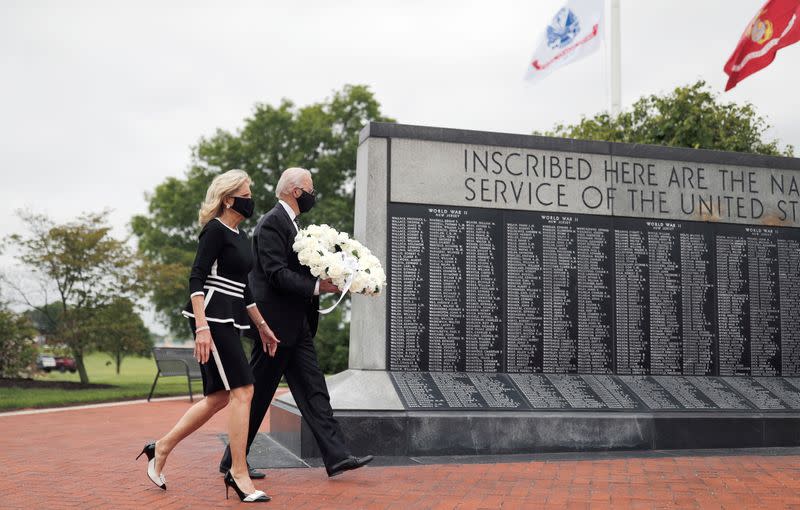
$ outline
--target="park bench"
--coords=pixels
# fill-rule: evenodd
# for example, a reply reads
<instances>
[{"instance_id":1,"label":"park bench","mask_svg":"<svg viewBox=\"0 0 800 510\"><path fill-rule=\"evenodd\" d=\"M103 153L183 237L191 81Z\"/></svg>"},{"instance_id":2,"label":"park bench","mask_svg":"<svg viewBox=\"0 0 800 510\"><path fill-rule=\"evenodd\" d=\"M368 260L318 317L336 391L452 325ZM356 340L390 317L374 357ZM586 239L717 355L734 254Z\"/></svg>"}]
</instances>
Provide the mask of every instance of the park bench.
<instances>
[{"instance_id":1,"label":"park bench","mask_svg":"<svg viewBox=\"0 0 800 510\"><path fill-rule=\"evenodd\" d=\"M158 370L149 395L147 400L150 401L160 376L186 376L188 384L190 397L190 401L193 402L193 396L191 384L192 380L202 380L199 363L194 357L192 348L168 347L156 347L152 350Z\"/></svg>"}]
</instances>

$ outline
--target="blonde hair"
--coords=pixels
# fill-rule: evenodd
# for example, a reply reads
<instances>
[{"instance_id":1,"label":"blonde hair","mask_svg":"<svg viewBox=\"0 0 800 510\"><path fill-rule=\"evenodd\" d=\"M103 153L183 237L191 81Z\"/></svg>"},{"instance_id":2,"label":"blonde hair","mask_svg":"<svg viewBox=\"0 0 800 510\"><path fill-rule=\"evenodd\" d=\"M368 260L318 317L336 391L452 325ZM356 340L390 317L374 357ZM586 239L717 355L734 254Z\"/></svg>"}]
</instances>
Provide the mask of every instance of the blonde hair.
<instances>
[{"instance_id":1,"label":"blonde hair","mask_svg":"<svg viewBox=\"0 0 800 510\"><path fill-rule=\"evenodd\" d=\"M208 188L205 199L201 206L199 213L199 222L201 227L216 217L222 214L224 207L223 199L231 195L241 186L246 183L253 185L252 181L246 172L237 169L233 169L221 174L215 177Z\"/></svg>"},{"instance_id":2,"label":"blonde hair","mask_svg":"<svg viewBox=\"0 0 800 510\"><path fill-rule=\"evenodd\" d=\"M298 167L291 167L283 171L276 185L275 191L276 197L280 198L285 193L289 193L293 187L300 187L305 176L311 177L311 172L306 169Z\"/></svg>"}]
</instances>

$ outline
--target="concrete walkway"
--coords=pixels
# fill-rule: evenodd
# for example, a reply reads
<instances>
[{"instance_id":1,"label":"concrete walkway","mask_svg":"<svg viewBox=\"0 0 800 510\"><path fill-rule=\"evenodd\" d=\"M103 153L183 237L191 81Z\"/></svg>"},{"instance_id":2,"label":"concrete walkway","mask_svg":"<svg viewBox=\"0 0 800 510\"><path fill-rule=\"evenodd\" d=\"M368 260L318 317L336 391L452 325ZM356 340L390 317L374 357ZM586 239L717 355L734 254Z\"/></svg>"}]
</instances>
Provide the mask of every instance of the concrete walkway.
<instances>
[{"instance_id":1,"label":"concrete walkway","mask_svg":"<svg viewBox=\"0 0 800 510\"><path fill-rule=\"evenodd\" d=\"M392 467L368 467L328 480L323 468L269 469L267 479L255 484L275 498L263 508L333 509L346 508L448 509L509 508L800 508L800 455L769 456L749 453L745 455L602 459L589 456L589 460L537 460L500 464L457 464ZM144 457L134 460L145 442L164 433L189 406L188 400L170 400L28 414L0 414L0 509L64 508L135 508L139 509L222 508L242 505L237 499L225 500L222 478L216 469L222 447L218 434L226 432L226 410L174 450L165 470L169 491L160 491L146 478Z\"/></svg>"}]
</instances>

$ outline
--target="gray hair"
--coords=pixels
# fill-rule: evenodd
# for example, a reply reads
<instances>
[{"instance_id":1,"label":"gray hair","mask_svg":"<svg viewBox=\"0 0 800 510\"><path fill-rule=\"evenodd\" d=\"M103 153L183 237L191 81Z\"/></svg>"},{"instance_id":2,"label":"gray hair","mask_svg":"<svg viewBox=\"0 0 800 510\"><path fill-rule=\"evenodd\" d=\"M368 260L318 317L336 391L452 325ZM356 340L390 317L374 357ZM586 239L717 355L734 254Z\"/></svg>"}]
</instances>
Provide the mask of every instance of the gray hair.
<instances>
[{"instance_id":1,"label":"gray hair","mask_svg":"<svg viewBox=\"0 0 800 510\"><path fill-rule=\"evenodd\" d=\"M306 169L298 167L292 167L283 171L275 188L276 197L280 198L282 194L290 192L295 187L301 187L304 177L307 176L311 179L311 173Z\"/></svg>"}]
</instances>

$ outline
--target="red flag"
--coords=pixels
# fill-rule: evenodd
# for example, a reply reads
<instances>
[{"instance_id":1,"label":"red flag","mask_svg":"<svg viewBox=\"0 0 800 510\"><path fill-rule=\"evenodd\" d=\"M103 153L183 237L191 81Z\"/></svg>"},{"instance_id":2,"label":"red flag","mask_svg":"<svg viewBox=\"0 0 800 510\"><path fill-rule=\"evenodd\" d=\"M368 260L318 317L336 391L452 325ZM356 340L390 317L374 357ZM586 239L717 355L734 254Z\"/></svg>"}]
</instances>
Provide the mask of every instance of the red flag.
<instances>
[{"instance_id":1,"label":"red flag","mask_svg":"<svg viewBox=\"0 0 800 510\"><path fill-rule=\"evenodd\" d=\"M773 61L778 50L800 40L800 0L768 0L755 17L747 26L736 48L724 67L724 72L730 76L725 90L729 90L746 77L766 67Z\"/></svg>"}]
</instances>

